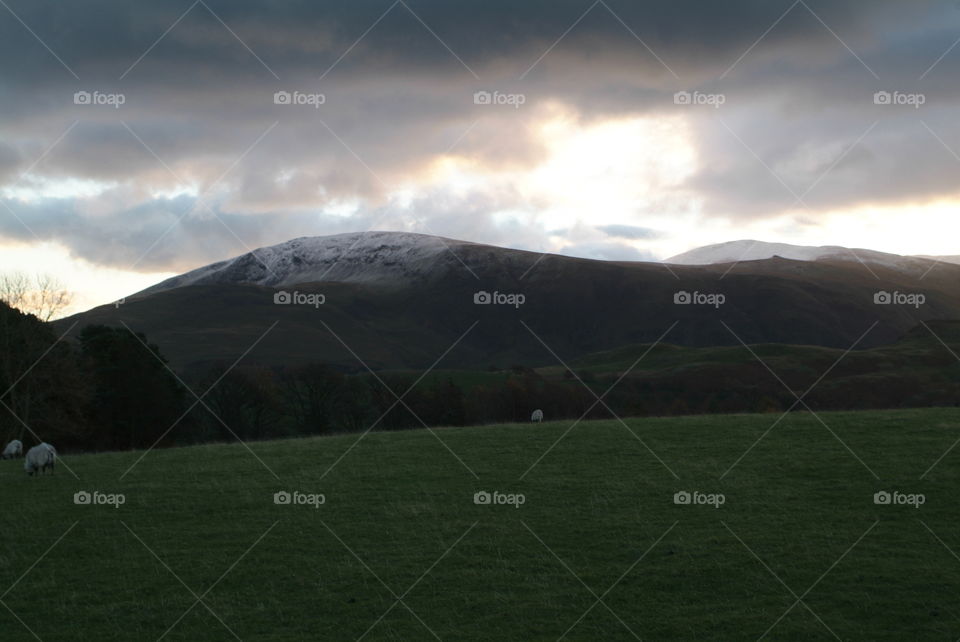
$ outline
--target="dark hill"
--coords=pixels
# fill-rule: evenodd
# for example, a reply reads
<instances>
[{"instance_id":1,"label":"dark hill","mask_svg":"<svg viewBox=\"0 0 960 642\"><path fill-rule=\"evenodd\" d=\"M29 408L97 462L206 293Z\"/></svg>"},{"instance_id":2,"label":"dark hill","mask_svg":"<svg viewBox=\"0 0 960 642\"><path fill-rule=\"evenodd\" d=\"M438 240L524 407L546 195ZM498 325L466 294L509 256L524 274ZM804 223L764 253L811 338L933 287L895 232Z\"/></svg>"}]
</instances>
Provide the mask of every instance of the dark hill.
<instances>
[{"instance_id":1,"label":"dark hill","mask_svg":"<svg viewBox=\"0 0 960 642\"><path fill-rule=\"evenodd\" d=\"M519 364L538 366L557 362L524 323L564 360L624 345L653 342L676 322L666 340L673 344L696 347L738 345L725 323L747 343L805 344L847 349L874 323L878 324L860 343L861 348L893 343L922 320L960 319L960 266L940 264L924 276L876 264L870 270L854 260L799 261L776 258L729 265L670 266L654 263L603 262L462 243L419 259L414 269L391 247L389 262L356 261L366 272L337 273L340 281L293 285L267 286L231 281L219 271L204 284L150 290L132 297L120 306L103 306L58 322L64 329L72 323L118 325L124 323L150 337L177 368L235 360L276 322L276 328L245 358L245 363L278 364L325 362L352 369L361 366L326 325L373 368L427 368L477 321L477 325L443 361L445 367L481 368ZM927 301L918 308L904 305L876 305L873 296L879 291L923 294ZM474 293L480 291L523 294L525 301L520 307L474 304ZM719 307L674 304L676 291L723 294L726 302ZM274 305L274 294L280 290L325 295L324 305ZM235 260L255 264L254 254Z\"/></svg>"}]
</instances>

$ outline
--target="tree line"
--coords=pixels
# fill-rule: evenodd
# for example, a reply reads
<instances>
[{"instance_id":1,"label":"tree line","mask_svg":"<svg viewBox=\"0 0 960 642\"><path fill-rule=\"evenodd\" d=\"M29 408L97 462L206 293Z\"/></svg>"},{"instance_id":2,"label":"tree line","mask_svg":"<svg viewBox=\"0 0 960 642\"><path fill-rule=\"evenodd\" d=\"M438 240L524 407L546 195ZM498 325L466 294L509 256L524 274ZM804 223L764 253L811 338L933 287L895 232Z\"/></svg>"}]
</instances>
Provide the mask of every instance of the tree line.
<instances>
[{"instance_id":1,"label":"tree line","mask_svg":"<svg viewBox=\"0 0 960 642\"><path fill-rule=\"evenodd\" d=\"M588 402L588 391L572 392L566 385L546 382L527 371L507 377L500 386L473 386L465 389L448 377L438 376L414 386L419 374L350 374L322 364L285 367L237 366L217 364L181 375L173 372L157 346L142 335L124 327L87 326L70 339L60 339L49 324L0 302L0 440L19 439L26 444L49 441L63 450L121 450L239 439L250 440L380 430L387 430L527 420L533 407L550 407L558 415L571 415Z\"/></svg>"},{"instance_id":2,"label":"tree line","mask_svg":"<svg viewBox=\"0 0 960 642\"><path fill-rule=\"evenodd\" d=\"M0 440L20 439L26 444L49 440L63 450L123 450L239 439L248 440L384 430L528 421L534 408L545 408L548 419L577 418L590 408L588 419L611 416L575 377L552 381L523 366L512 367L481 383L464 384L440 371L421 381L419 373L348 373L324 364L281 367L218 364L176 375L156 346L142 335L124 327L87 326L70 339L60 340L49 323L0 303ZM669 415L675 408L672 399L640 409L613 394L607 401L619 414L642 410Z\"/></svg>"},{"instance_id":3,"label":"tree line","mask_svg":"<svg viewBox=\"0 0 960 642\"><path fill-rule=\"evenodd\" d=\"M155 344L126 327L85 326L74 338L61 340L48 322L0 303L0 440L18 439L27 444L49 441L62 450L124 450L239 439L250 440L382 430L395 430L529 421L532 410L542 408L548 419L611 419L611 411L620 417L784 411L794 405L795 398L759 367L738 370L736 385L730 385L723 372L693 368L621 379L616 373L570 372L548 378L522 364L486 373L432 373L421 380L421 374L349 372L324 364L273 367L215 364L175 374ZM824 383L805 399L817 410L954 404L956 386L918 380L914 375L903 381L892 375L886 383L873 379L866 387L857 378Z\"/></svg>"}]
</instances>

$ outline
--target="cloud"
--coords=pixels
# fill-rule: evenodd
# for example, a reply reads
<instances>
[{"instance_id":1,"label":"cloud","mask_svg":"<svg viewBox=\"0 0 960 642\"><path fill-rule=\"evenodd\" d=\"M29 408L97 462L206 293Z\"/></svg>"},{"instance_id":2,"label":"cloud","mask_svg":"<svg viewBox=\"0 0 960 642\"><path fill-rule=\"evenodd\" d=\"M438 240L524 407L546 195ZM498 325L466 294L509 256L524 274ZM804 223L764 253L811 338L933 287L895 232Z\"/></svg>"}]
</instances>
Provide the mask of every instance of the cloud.
<instances>
[{"instance_id":1,"label":"cloud","mask_svg":"<svg viewBox=\"0 0 960 642\"><path fill-rule=\"evenodd\" d=\"M640 250L630 245L614 242L589 242L585 243L567 245L561 248L558 253L563 255L614 261L657 261L651 252Z\"/></svg>"},{"instance_id":2,"label":"cloud","mask_svg":"<svg viewBox=\"0 0 960 642\"><path fill-rule=\"evenodd\" d=\"M12 178L19 166L22 160L21 156L17 150L9 145L0 143L0 185Z\"/></svg>"},{"instance_id":3,"label":"cloud","mask_svg":"<svg viewBox=\"0 0 960 642\"><path fill-rule=\"evenodd\" d=\"M642 240L655 239L660 237L661 233L656 230L637 226L618 224L597 226L597 229L612 237L616 237L631 240Z\"/></svg>"},{"instance_id":4,"label":"cloud","mask_svg":"<svg viewBox=\"0 0 960 642\"><path fill-rule=\"evenodd\" d=\"M209 1L195 7L157 43L189 5L167 1L63 3L13 1L10 6L61 58L68 70L16 20L0 20L0 56L18 63L5 66L0 79L0 195L31 162L39 161L18 188L82 179L113 186L92 197L52 198L40 188L33 198L5 200L41 238L59 241L89 260L118 267L142 258L136 269L180 269L293 236L366 229L380 219L394 227L543 250L553 226L536 216L543 205L510 181L536 169L551 152L538 127L560 109L585 126L613 118L679 116L689 123L697 164L683 184L662 187L663 204L695 202L701 214L745 222L777 218L787 211L814 223L830 211L871 203L920 202L957 194L954 151L960 153L960 126L954 117L959 97L960 54L955 51L930 68L955 40L960 13L952 3L844 0L772 3L766 0L683 0L655 5L609 0L578 20L589 5L571 0L415 1L403 3L291 2L268 9L250 0ZM563 251L633 260L646 255L630 245L594 237L597 229L611 239L654 241L672 231L604 221L593 232L570 224ZM873 94L880 90L924 93L924 108L874 105ZM437 164L454 158L475 179L470 185L437 185ZM673 104L674 91L723 93L722 108ZM72 103L78 90L124 94L121 109ZM276 90L323 93L321 107L273 104ZM473 104L477 90L524 94L523 107ZM0 234L17 240L33 238L17 220L0 210ZM229 229L195 200L209 202Z\"/></svg>"}]
</instances>

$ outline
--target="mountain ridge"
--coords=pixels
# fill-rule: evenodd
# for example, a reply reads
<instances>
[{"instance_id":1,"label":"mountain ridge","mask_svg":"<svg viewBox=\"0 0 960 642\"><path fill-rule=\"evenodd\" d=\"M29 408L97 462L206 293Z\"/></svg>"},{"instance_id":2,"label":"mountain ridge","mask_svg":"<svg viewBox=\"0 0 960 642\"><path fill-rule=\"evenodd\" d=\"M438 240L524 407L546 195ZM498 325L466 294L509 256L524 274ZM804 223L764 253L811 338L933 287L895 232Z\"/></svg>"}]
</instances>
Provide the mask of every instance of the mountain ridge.
<instances>
[{"instance_id":1,"label":"mountain ridge","mask_svg":"<svg viewBox=\"0 0 960 642\"><path fill-rule=\"evenodd\" d=\"M802 261L814 261L827 260L850 261L883 266L908 272L924 274L937 262L959 264L960 257L919 255L902 255L861 248L828 245L824 246L808 246L760 241L752 239L743 239L698 247L666 259L663 263L682 265L708 265L734 263L745 261L765 260L777 257Z\"/></svg>"},{"instance_id":2,"label":"mountain ridge","mask_svg":"<svg viewBox=\"0 0 960 642\"><path fill-rule=\"evenodd\" d=\"M602 261L531 252L402 233L385 232L296 239L188 272L127 298L123 304L103 306L56 322L66 331L72 323L130 327L148 335L177 368L233 360L253 345L268 328L278 326L246 359L267 366L312 362L357 368L357 358L340 343L340 338L374 368L426 368L473 326L444 362L469 369L511 364L539 365L554 361L551 351L565 359L633 343L654 342L669 329L668 342L691 347L767 343L805 344L847 349L870 330L857 346L868 347L890 343L924 321L960 319L960 266L916 259L906 271L898 261L866 267L855 260L827 258L811 261L778 258L711 265L671 265L659 263ZM924 293L923 306L878 305L874 297L881 292ZM323 305L278 305L280 290L295 290L324 300ZM523 294L522 305L490 305L490 293ZM723 294L723 303L716 306L688 304L693 294Z\"/></svg>"},{"instance_id":3,"label":"mountain ridge","mask_svg":"<svg viewBox=\"0 0 960 642\"><path fill-rule=\"evenodd\" d=\"M205 265L165 280L132 295L144 295L183 286L246 283L273 287L325 281L334 282L400 284L429 282L438 270L453 267L471 269L463 260L462 255L477 250L526 259L529 267L546 256L565 256L503 247L411 232L369 231L322 236L300 237L277 244L258 248L228 259ZM960 256L901 255L860 248L837 246L805 246L745 239L698 247L660 261L609 261L587 258L575 259L610 264L633 264L703 266L765 260L777 258L799 261L846 261L890 268L914 276L923 275L938 263L960 264Z\"/></svg>"},{"instance_id":4,"label":"mountain ridge","mask_svg":"<svg viewBox=\"0 0 960 642\"><path fill-rule=\"evenodd\" d=\"M446 259L456 261L456 249L467 246L488 247L481 244L409 232L370 231L323 236L300 237L277 244L258 248L232 258L206 265L165 280L136 294L148 294L183 286L231 283L247 283L271 287L323 281L365 283L388 283L402 281L428 280L438 261Z\"/></svg>"}]
</instances>

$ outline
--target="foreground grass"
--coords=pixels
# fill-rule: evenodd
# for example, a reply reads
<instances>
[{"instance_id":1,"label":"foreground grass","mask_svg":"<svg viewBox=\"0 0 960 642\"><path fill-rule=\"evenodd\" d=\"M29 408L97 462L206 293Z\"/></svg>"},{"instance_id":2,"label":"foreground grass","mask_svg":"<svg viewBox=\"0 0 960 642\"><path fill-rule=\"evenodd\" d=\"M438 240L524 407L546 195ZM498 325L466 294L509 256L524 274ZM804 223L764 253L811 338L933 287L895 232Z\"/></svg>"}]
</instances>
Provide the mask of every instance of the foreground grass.
<instances>
[{"instance_id":1,"label":"foreground grass","mask_svg":"<svg viewBox=\"0 0 960 642\"><path fill-rule=\"evenodd\" d=\"M777 415L714 416L626 420L639 439L617 421L583 422L532 466L571 425L567 422L369 434L351 450L357 435L249 444L218 445L148 452L131 452L67 457L55 477L26 478L20 462L0 462L4 506L0 524L0 639L53 640L226 639L460 639L477 640L602 639L755 640L764 634L772 640L954 640L960 637L960 506L959 447L924 474L960 436L960 410L822 413L828 428L807 412L789 415L733 466L774 421ZM327 502L319 508L274 504L277 490L323 493ZM125 494L122 507L74 505L73 493L82 490ZM725 494L723 507L675 505L672 498L678 490ZM880 490L925 494L924 506L877 506L872 498ZM472 497L480 490L525 494L523 506L475 505Z\"/></svg>"}]
</instances>

